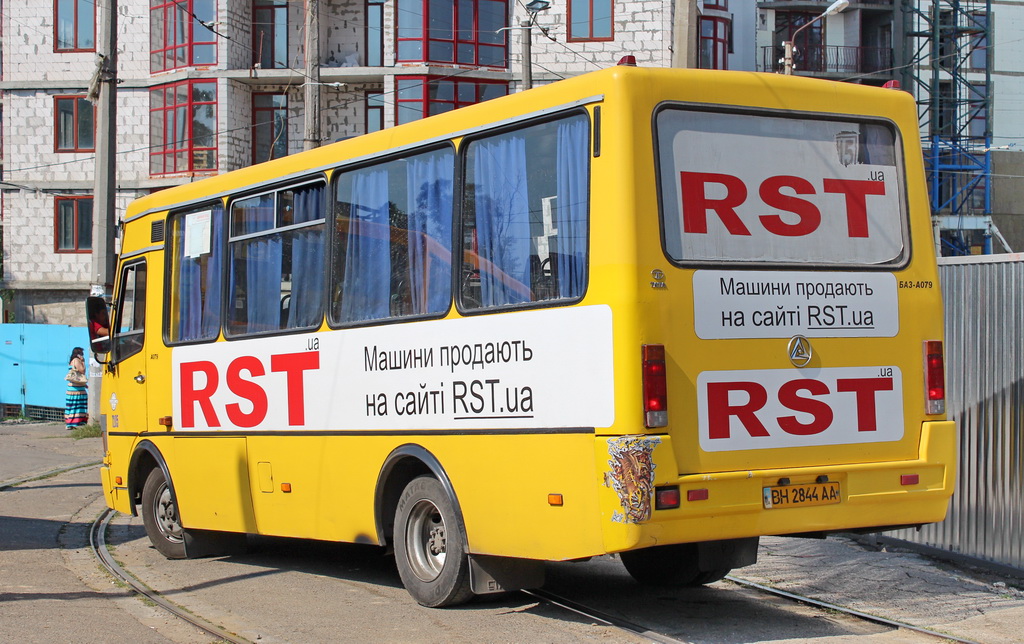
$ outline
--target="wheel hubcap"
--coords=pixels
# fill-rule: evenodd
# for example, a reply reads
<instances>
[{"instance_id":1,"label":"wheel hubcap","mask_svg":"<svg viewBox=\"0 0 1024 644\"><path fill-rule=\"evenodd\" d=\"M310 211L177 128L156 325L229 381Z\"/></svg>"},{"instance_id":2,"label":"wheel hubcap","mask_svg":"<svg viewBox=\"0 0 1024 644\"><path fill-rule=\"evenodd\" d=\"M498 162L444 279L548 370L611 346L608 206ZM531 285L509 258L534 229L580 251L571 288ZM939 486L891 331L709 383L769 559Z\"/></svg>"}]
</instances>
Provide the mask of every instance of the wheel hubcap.
<instances>
[{"instance_id":1,"label":"wheel hubcap","mask_svg":"<svg viewBox=\"0 0 1024 644\"><path fill-rule=\"evenodd\" d=\"M444 566L446 558L446 527L440 512L434 504L427 500L419 500L412 509L406 529L406 548L413 573L422 581L428 582L437 578Z\"/></svg>"},{"instance_id":2,"label":"wheel hubcap","mask_svg":"<svg viewBox=\"0 0 1024 644\"><path fill-rule=\"evenodd\" d=\"M156 495L154 503L154 515L158 529L168 541L179 543L183 541L182 529L179 520L175 502L168 486L164 484Z\"/></svg>"}]
</instances>

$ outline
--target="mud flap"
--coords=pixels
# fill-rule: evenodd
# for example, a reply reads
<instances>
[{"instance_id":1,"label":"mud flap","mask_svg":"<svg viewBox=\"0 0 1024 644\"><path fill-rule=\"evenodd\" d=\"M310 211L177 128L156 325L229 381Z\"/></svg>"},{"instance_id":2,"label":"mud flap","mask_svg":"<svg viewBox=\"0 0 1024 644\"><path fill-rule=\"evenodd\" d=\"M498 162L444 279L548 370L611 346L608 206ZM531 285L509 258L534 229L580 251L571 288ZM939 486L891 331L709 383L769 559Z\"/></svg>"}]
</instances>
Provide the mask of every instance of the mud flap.
<instances>
[{"instance_id":1,"label":"mud flap","mask_svg":"<svg viewBox=\"0 0 1024 644\"><path fill-rule=\"evenodd\" d=\"M244 554L247 549L247 543L246 534L217 531L186 529L184 533L184 542L186 557L190 559L213 556L220 556Z\"/></svg>"},{"instance_id":2,"label":"mud flap","mask_svg":"<svg viewBox=\"0 0 1024 644\"><path fill-rule=\"evenodd\" d=\"M485 594L535 588L539 588L544 584L545 574L544 562L537 560L469 554L471 588L474 594Z\"/></svg>"},{"instance_id":3,"label":"mud flap","mask_svg":"<svg viewBox=\"0 0 1024 644\"><path fill-rule=\"evenodd\" d=\"M756 563L759 537L746 538L703 542L696 544L698 548L698 569L703 572L726 569L736 569Z\"/></svg>"}]
</instances>

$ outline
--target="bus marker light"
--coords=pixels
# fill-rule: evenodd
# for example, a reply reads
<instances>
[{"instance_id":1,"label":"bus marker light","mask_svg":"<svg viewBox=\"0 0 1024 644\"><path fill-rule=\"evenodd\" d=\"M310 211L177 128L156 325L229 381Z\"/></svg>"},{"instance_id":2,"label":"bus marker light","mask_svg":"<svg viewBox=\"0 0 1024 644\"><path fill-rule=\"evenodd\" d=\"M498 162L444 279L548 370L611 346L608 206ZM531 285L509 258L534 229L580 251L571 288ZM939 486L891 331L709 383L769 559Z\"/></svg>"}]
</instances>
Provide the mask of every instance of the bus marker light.
<instances>
[{"instance_id":1,"label":"bus marker light","mask_svg":"<svg viewBox=\"0 0 1024 644\"><path fill-rule=\"evenodd\" d=\"M945 412L944 359L943 342L933 340L924 342L925 366L926 414L941 414Z\"/></svg>"},{"instance_id":2,"label":"bus marker light","mask_svg":"<svg viewBox=\"0 0 1024 644\"><path fill-rule=\"evenodd\" d=\"M621 66L630 66L637 67L636 57L633 55L626 55L621 57L617 64Z\"/></svg>"},{"instance_id":3,"label":"bus marker light","mask_svg":"<svg viewBox=\"0 0 1024 644\"><path fill-rule=\"evenodd\" d=\"M642 383L645 418L645 427L650 428L667 426L667 407L668 403L667 394L666 367L664 346L659 344L642 345Z\"/></svg>"},{"instance_id":4,"label":"bus marker light","mask_svg":"<svg viewBox=\"0 0 1024 644\"><path fill-rule=\"evenodd\" d=\"M554 493L548 495L548 501L549 505L559 507L563 506L563 498L562 494Z\"/></svg>"},{"instance_id":5,"label":"bus marker light","mask_svg":"<svg viewBox=\"0 0 1024 644\"><path fill-rule=\"evenodd\" d=\"M901 485L906 486L911 485L915 485L919 484L919 474L910 474L908 475L901 475L900 480Z\"/></svg>"},{"instance_id":6,"label":"bus marker light","mask_svg":"<svg viewBox=\"0 0 1024 644\"><path fill-rule=\"evenodd\" d=\"M162 426L169 427L173 425L173 416L163 416L158 419L158 424Z\"/></svg>"},{"instance_id":7,"label":"bus marker light","mask_svg":"<svg viewBox=\"0 0 1024 644\"><path fill-rule=\"evenodd\" d=\"M655 495L655 509L659 510L674 509L679 507L681 500L680 491L678 486L665 486L656 488Z\"/></svg>"},{"instance_id":8,"label":"bus marker light","mask_svg":"<svg viewBox=\"0 0 1024 644\"><path fill-rule=\"evenodd\" d=\"M697 501L708 500L709 496L709 490L705 488L701 489L695 489L687 490L687 501Z\"/></svg>"},{"instance_id":9,"label":"bus marker light","mask_svg":"<svg viewBox=\"0 0 1024 644\"><path fill-rule=\"evenodd\" d=\"M123 478L120 476L116 476L115 479L115 484L119 486L123 485Z\"/></svg>"},{"instance_id":10,"label":"bus marker light","mask_svg":"<svg viewBox=\"0 0 1024 644\"><path fill-rule=\"evenodd\" d=\"M286 493L290 493L292 490L291 484L289 483L283 483L282 482L281 487L282 492Z\"/></svg>"}]
</instances>

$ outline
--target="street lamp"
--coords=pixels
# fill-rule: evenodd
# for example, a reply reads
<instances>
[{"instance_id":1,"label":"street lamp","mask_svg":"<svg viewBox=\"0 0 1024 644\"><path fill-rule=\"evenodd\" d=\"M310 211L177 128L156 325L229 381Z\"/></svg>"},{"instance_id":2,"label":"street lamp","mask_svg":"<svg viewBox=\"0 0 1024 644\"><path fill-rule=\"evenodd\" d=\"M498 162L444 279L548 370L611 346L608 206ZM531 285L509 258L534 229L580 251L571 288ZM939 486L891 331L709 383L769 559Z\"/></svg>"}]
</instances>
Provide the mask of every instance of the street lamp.
<instances>
[{"instance_id":1,"label":"street lamp","mask_svg":"<svg viewBox=\"0 0 1024 644\"><path fill-rule=\"evenodd\" d=\"M535 24L537 14L550 8L551 4L548 0L532 0L524 6L529 15L529 19L522 20L518 27L504 27L497 30L498 33L516 28L523 29L522 54L522 89L526 90L532 88L532 55L531 51L532 39L532 29Z\"/></svg>"},{"instance_id":2,"label":"street lamp","mask_svg":"<svg viewBox=\"0 0 1024 644\"><path fill-rule=\"evenodd\" d=\"M792 75L793 69L793 65L794 43L799 32L809 26L821 19L841 12L849 6L849 0L835 0L824 12L807 22L791 34L790 40L784 41L784 75Z\"/></svg>"}]
</instances>

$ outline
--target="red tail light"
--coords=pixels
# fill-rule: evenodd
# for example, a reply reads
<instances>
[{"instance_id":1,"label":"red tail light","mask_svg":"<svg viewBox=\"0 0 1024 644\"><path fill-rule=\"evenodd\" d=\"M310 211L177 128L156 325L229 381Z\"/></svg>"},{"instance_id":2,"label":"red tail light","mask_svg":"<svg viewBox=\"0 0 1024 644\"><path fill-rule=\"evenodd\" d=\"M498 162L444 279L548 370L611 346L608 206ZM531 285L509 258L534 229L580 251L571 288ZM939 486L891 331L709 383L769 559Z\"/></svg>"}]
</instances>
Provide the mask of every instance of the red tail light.
<instances>
[{"instance_id":1,"label":"red tail light","mask_svg":"<svg viewBox=\"0 0 1024 644\"><path fill-rule=\"evenodd\" d=\"M667 426L667 408L668 404L667 391L665 353L663 345L642 345L642 382L645 418L645 426L650 428Z\"/></svg>"},{"instance_id":2,"label":"red tail light","mask_svg":"<svg viewBox=\"0 0 1024 644\"><path fill-rule=\"evenodd\" d=\"M925 341L924 346L924 359L926 406L926 414L941 414L945 412L944 356L942 341Z\"/></svg>"}]
</instances>

